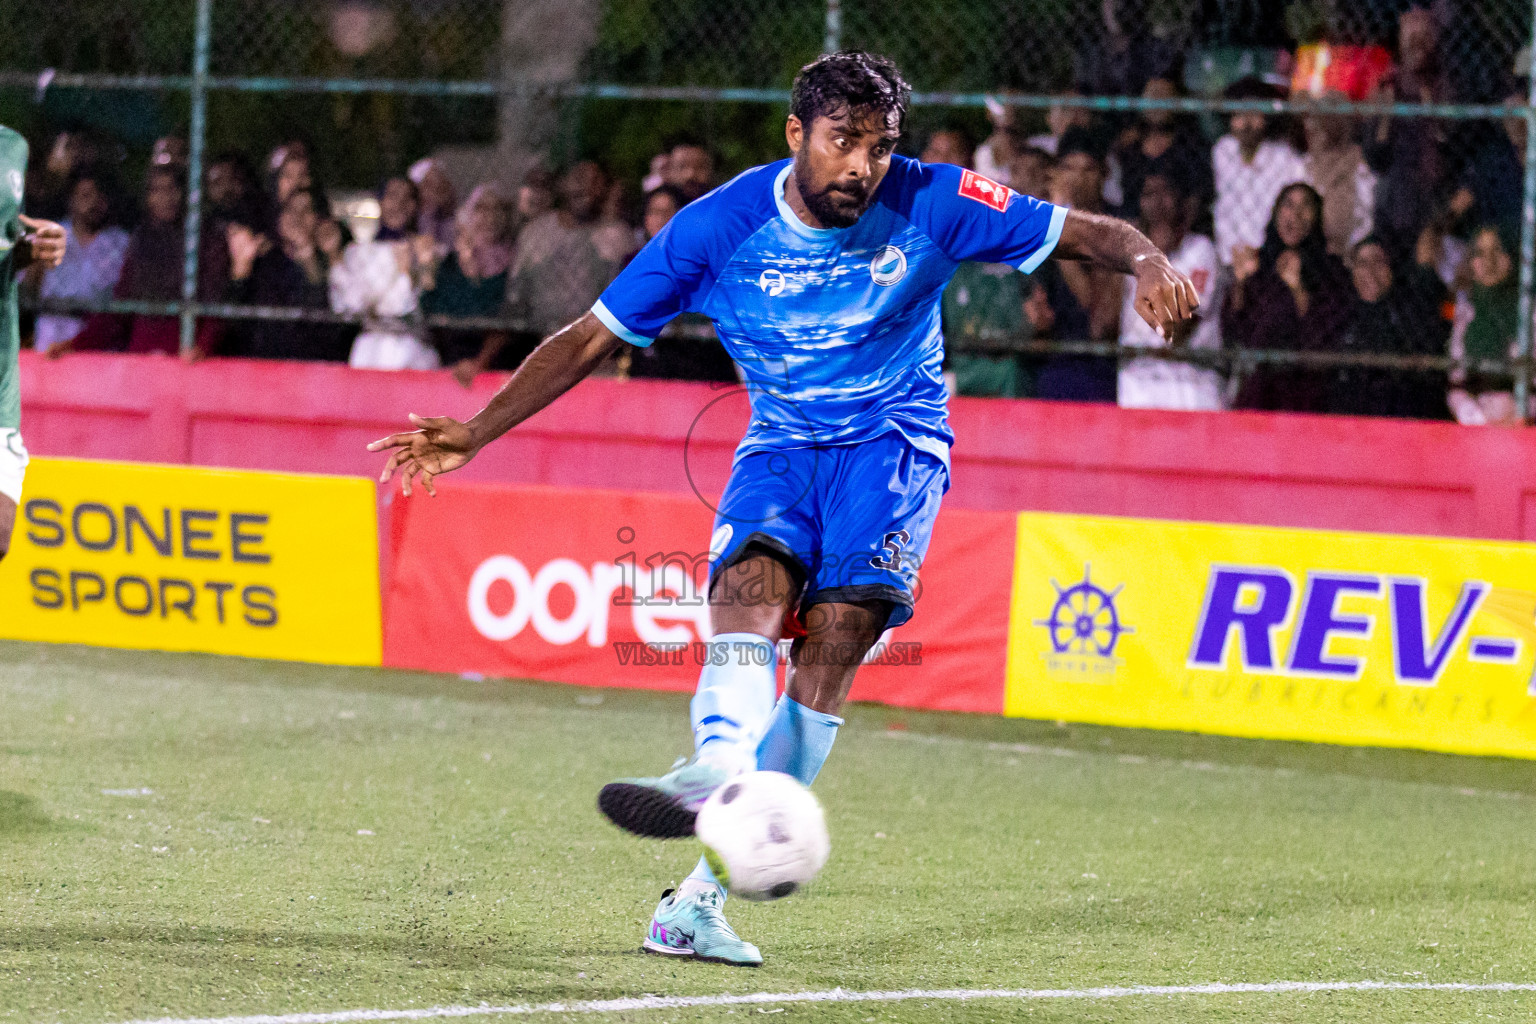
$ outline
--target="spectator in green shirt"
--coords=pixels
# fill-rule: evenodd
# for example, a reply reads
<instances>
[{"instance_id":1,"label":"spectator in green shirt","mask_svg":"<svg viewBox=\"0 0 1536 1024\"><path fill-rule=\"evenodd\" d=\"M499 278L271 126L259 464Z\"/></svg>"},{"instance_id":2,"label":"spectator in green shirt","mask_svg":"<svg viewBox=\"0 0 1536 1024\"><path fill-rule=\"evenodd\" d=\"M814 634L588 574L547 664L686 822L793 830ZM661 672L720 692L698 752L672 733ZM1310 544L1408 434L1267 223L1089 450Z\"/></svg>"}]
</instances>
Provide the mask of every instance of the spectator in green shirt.
<instances>
[{"instance_id":1,"label":"spectator in green shirt","mask_svg":"<svg viewBox=\"0 0 1536 1024\"><path fill-rule=\"evenodd\" d=\"M1032 376L1026 368L1021 354L995 351L1013 339L1027 340L1031 336L1023 310L1028 281L1014 268L1007 265L966 262L961 265L944 293L942 311L948 370L954 374L956 394L972 397L1028 397L1032 392Z\"/></svg>"},{"instance_id":2,"label":"spectator in green shirt","mask_svg":"<svg viewBox=\"0 0 1536 1024\"><path fill-rule=\"evenodd\" d=\"M1033 393L1032 357L997 350L1010 341L1022 342L1050 329L1050 306L1043 299L1035 282L1008 265L965 263L960 266L945 293L942 310L948 369L954 376L956 394L974 397L1030 397ZM1009 173L1015 191L1046 199L1053 157L1036 147L1027 147L1015 156Z\"/></svg>"}]
</instances>

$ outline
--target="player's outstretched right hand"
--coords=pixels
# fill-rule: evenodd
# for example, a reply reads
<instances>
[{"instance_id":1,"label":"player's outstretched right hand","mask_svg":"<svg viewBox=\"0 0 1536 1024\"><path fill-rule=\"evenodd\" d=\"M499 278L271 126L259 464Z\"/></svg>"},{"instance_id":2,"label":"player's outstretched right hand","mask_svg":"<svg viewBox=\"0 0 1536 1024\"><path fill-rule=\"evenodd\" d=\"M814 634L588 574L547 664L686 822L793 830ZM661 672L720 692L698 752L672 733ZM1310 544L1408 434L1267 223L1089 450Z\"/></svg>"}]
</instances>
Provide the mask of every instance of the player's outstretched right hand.
<instances>
[{"instance_id":1,"label":"player's outstretched right hand","mask_svg":"<svg viewBox=\"0 0 1536 1024\"><path fill-rule=\"evenodd\" d=\"M420 429L392 435L367 445L367 449L374 452L392 449L380 477L380 483L388 482L397 469L401 472L403 493L408 496L412 493L412 480L419 476L422 485L429 495L435 496L433 477L458 468L469 462L477 450L470 427L449 417L421 417L411 413L408 418Z\"/></svg>"}]
</instances>

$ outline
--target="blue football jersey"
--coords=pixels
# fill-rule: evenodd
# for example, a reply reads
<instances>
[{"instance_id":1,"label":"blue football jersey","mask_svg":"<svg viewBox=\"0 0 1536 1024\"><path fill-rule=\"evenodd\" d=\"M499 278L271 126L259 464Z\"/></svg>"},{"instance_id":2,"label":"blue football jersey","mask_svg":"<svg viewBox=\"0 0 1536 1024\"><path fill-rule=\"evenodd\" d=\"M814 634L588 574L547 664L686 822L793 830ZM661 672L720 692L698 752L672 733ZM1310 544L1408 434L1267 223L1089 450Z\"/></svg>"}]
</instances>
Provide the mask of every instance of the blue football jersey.
<instances>
[{"instance_id":1,"label":"blue football jersey","mask_svg":"<svg viewBox=\"0 0 1536 1024\"><path fill-rule=\"evenodd\" d=\"M962 260L1010 264L1028 274L1046 259L1059 239L1067 209L1022 196L960 167L894 157L872 204L854 226L840 229L808 227L789 207L783 194L793 163L787 160L749 170L681 210L606 289L592 310L609 329L633 345L648 346L671 319L687 311L711 318L724 347L741 368L751 396L752 419L737 456L757 450L857 443L894 430L946 461L953 436L947 421L940 310L942 292Z\"/></svg>"}]
</instances>

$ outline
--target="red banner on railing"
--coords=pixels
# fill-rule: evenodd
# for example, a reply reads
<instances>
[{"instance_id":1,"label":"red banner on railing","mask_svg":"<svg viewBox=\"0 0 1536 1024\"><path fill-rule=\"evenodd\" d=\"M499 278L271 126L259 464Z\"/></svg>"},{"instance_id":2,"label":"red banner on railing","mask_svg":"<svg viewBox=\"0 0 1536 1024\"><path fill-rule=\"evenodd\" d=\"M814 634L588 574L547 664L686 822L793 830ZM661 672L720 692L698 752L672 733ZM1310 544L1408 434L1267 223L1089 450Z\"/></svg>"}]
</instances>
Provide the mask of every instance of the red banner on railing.
<instances>
[{"instance_id":1,"label":"red banner on railing","mask_svg":"<svg viewBox=\"0 0 1536 1024\"><path fill-rule=\"evenodd\" d=\"M709 637L709 619L702 589L713 511L698 498L558 488L440 484L438 496L394 499L391 570L385 605L384 663L395 667L528 678L593 685L689 690L698 678L694 644ZM997 713L1002 709L1014 518L1008 513L952 511L941 513L921 576L922 592L913 621L888 634L855 683L852 699L934 709Z\"/></svg>"}]
</instances>

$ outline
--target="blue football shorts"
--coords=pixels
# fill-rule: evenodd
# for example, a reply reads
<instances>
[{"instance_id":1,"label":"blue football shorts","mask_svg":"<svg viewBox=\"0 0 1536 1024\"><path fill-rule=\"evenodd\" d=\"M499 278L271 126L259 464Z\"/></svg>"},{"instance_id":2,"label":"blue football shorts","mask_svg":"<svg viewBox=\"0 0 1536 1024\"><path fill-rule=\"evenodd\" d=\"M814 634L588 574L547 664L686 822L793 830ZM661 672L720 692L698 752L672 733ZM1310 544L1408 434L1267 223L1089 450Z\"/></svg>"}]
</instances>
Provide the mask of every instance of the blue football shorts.
<instances>
[{"instance_id":1,"label":"blue football shorts","mask_svg":"<svg viewBox=\"0 0 1536 1024\"><path fill-rule=\"evenodd\" d=\"M802 623L807 609L818 603L850 603L880 598L892 604L888 628L909 621L919 589L918 574L949 477L946 463L934 454L915 448L902 434L893 431L857 444L753 451L738 457L719 504L710 546L710 580L726 568L766 549L790 565L800 589L798 604L791 609Z\"/></svg>"}]
</instances>

